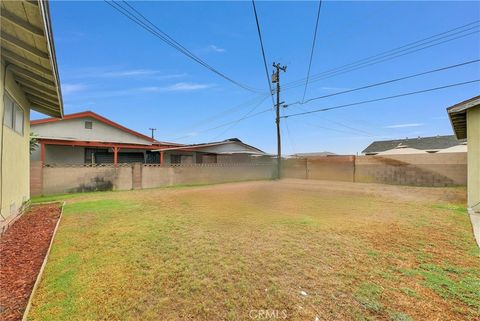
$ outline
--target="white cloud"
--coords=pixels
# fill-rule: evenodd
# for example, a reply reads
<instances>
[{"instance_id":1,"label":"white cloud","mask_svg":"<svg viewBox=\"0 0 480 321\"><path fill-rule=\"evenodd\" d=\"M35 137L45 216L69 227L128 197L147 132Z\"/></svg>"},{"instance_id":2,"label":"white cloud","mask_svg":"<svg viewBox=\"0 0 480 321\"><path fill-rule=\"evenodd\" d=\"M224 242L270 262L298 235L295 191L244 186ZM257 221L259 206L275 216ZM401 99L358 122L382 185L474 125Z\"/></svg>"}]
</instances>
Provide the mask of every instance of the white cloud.
<instances>
[{"instance_id":1,"label":"white cloud","mask_svg":"<svg viewBox=\"0 0 480 321\"><path fill-rule=\"evenodd\" d=\"M72 79L81 79L85 78L89 79L100 78L144 78L165 79L180 78L188 75L185 73L166 73L158 70L148 69L134 69L102 68L92 67L88 68L65 70L64 73L65 77Z\"/></svg>"},{"instance_id":2,"label":"white cloud","mask_svg":"<svg viewBox=\"0 0 480 321\"><path fill-rule=\"evenodd\" d=\"M164 92L185 91L190 91L206 89L212 87L212 86L208 84L188 83L184 82L180 82L175 84L167 86L159 86L145 87L141 88L142 91L153 92Z\"/></svg>"},{"instance_id":3,"label":"white cloud","mask_svg":"<svg viewBox=\"0 0 480 321\"><path fill-rule=\"evenodd\" d=\"M210 51L219 52L221 53L227 51L226 49L218 47L214 45L210 45L209 47L208 45L208 48Z\"/></svg>"},{"instance_id":4,"label":"white cloud","mask_svg":"<svg viewBox=\"0 0 480 321\"><path fill-rule=\"evenodd\" d=\"M415 127L419 127L425 125L422 123L406 123L402 124L397 124L386 126L383 127L385 128L402 128Z\"/></svg>"},{"instance_id":5,"label":"white cloud","mask_svg":"<svg viewBox=\"0 0 480 321\"><path fill-rule=\"evenodd\" d=\"M157 75L159 72L155 70L137 69L134 69L130 70L111 71L101 72L96 76L103 77L110 77L114 78L118 77L122 77L143 76L148 76Z\"/></svg>"},{"instance_id":6,"label":"white cloud","mask_svg":"<svg viewBox=\"0 0 480 321\"><path fill-rule=\"evenodd\" d=\"M86 89L87 87L86 85L82 84L72 84L66 83L68 84L63 84L61 87L62 92L64 95L68 95L73 93L80 92Z\"/></svg>"}]
</instances>

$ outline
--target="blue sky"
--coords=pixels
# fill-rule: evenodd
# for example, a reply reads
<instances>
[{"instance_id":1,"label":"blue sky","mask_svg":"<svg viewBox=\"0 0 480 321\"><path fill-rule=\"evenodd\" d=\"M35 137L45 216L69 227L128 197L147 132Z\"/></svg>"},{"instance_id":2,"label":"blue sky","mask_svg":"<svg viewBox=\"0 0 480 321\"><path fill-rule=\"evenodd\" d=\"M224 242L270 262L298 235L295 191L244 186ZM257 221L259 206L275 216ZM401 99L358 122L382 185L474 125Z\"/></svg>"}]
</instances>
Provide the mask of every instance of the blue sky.
<instances>
[{"instance_id":1,"label":"blue sky","mask_svg":"<svg viewBox=\"0 0 480 321\"><path fill-rule=\"evenodd\" d=\"M72 2L52 1L51 8L56 48L66 114L89 109L146 135L149 127L157 127L156 139L186 143L195 143L237 137L268 152L276 152L274 113L270 112L238 122L233 122L251 111L256 112L271 107L272 100L235 86L187 58L142 29L101 1ZM349 2L325 1L322 8L311 74L316 74L480 19L480 2ZM478 82L470 85L326 112L289 118L282 124L284 153L327 151L339 153L360 153L372 140L451 134L452 130L445 111L445 107L478 94L480 87ZM268 92L251 2L151 2L130 2L164 31L208 63L237 81ZM288 65L288 71L281 76L283 84L306 77L318 2L288 2L258 1L257 6L269 68L273 61ZM338 76L310 83L305 98L314 97L480 58L480 39L477 33L472 35ZM285 114L355 102L480 78L480 63L470 65L387 85L319 100L300 106L291 106L281 111ZM282 101L293 102L302 98L303 86L282 91ZM38 113L31 118L41 118Z\"/></svg>"}]
</instances>

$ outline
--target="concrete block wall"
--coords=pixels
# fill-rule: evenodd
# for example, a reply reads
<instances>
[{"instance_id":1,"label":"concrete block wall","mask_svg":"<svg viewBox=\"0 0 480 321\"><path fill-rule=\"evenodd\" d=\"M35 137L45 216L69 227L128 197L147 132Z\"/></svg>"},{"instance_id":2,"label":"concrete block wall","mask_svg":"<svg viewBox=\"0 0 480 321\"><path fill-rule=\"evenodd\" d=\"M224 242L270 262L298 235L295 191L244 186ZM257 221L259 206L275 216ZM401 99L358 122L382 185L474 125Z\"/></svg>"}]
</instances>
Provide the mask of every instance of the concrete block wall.
<instances>
[{"instance_id":1,"label":"concrete block wall","mask_svg":"<svg viewBox=\"0 0 480 321\"><path fill-rule=\"evenodd\" d=\"M447 186L466 185L467 175L467 164L466 153L437 153L433 154L388 155L382 156L367 156L357 157L355 161L355 182L368 182L405 185L426 186Z\"/></svg>"},{"instance_id":2,"label":"concrete block wall","mask_svg":"<svg viewBox=\"0 0 480 321\"><path fill-rule=\"evenodd\" d=\"M121 165L116 168L112 165L98 166L63 165L52 165L42 166L40 162L33 161L31 165L32 172L31 185L32 195L47 195L80 192L111 190L128 190L187 184L208 184L237 181L252 180L272 179L274 174L274 166L270 164L199 164L172 166L166 166L138 164L127 164Z\"/></svg>"},{"instance_id":3,"label":"concrete block wall","mask_svg":"<svg viewBox=\"0 0 480 321\"><path fill-rule=\"evenodd\" d=\"M333 156L331 157L315 157L307 159L307 174L309 179L327 180L348 181L354 181L354 156Z\"/></svg>"},{"instance_id":4,"label":"concrete block wall","mask_svg":"<svg viewBox=\"0 0 480 321\"><path fill-rule=\"evenodd\" d=\"M467 153L435 153L430 154L387 155L381 156L346 156L324 157L288 160L283 163L283 178L300 178L342 181L424 186L465 186L467 182ZM302 171L306 171L306 176L302 177Z\"/></svg>"},{"instance_id":5,"label":"concrete block wall","mask_svg":"<svg viewBox=\"0 0 480 321\"><path fill-rule=\"evenodd\" d=\"M288 159L282 162L282 178L295 178L308 179L325 180L348 181L352 182L354 179L354 156L334 156L330 157L316 157L302 158Z\"/></svg>"},{"instance_id":6,"label":"concrete block wall","mask_svg":"<svg viewBox=\"0 0 480 321\"><path fill-rule=\"evenodd\" d=\"M289 178L307 179L308 178L308 174L307 159L305 158L294 158L290 159L287 159L282 162L282 166L281 173L282 177Z\"/></svg>"},{"instance_id":7,"label":"concrete block wall","mask_svg":"<svg viewBox=\"0 0 480 321\"><path fill-rule=\"evenodd\" d=\"M142 188L148 188L166 186L189 184L208 184L249 180L253 180L272 179L274 168L272 164L239 164L235 165L203 164L198 164L189 166L177 166L165 167L154 165L147 165L143 167L142 178Z\"/></svg>"}]
</instances>

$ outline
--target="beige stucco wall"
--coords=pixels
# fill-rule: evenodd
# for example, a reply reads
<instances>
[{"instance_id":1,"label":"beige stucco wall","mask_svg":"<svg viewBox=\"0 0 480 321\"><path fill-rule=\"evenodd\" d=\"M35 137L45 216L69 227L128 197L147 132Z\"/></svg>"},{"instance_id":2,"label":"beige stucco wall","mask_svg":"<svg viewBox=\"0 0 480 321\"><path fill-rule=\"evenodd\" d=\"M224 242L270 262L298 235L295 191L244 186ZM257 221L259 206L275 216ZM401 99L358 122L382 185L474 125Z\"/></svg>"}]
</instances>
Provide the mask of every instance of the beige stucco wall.
<instances>
[{"instance_id":1,"label":"beige stucco wall","mask_svg":"<svg viewBox=\"0 0 480 321\"><path fill-rule=\"evenodd\" d=\"M40 124L36 124L32 125L32 131L39 136L60 139L71 139L85 141L118 142L121 143L144 144L149 145L152 143L147 140L129 133L122 130L89 117L78 119L72 119ZM92 129L85 129L85 123L87 120L92 122Z\"/></svg>"},{"instance_id":2,"label":"beige stucco wall","mask_svg":"<svg viewBox=\"0 0 480 321\"><path fill-rule=\"evenodd\" d=\"M29 105L22 91L15 82L10 72L5 73L5 65L3 61L1 63L1 89L0 115L2 115L0 135L1 143L1 160L0 189L1 199L0 203L2 216L6 218L10 217L16 213L23 203L29 199L29 134L30 112ZM4 102L3 98L6 91L24 111L24 132L23 136L8 127L3 125Z\"/></svg>"},{"instance_id":3,"label":"beige stucco wall","mask_svg":"<svg viewBox=\"0 0 480 321\"><path fill-rule=\"evenodd\" d=\"M475 206L473 209L480 213L480 138L480 107L475 107L467 110L467 129L468 151L468 204L470 207Z\"/></svg>"}]
</instances>

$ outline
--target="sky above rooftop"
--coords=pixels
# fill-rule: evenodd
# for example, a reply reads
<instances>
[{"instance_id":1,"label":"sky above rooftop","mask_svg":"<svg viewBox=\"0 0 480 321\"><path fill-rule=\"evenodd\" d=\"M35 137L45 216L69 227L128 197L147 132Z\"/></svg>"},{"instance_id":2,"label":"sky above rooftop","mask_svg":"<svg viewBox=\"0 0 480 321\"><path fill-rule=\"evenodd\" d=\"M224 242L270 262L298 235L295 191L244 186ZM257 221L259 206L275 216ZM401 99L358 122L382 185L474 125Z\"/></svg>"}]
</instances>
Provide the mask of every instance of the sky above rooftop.
<instances>
[{"instance_id":1,"label":"sky above rooftop","mask_svg":"<svg viewBox=\"0 0 480 321\"><path fill-rule=\"evenodd\" d=\"M273 109L257 116L238 121L243 117L272 107L272 100L265 94L252 93L234 85L189 59L132 22L102 1L69 2L51 1L51 11L56 49L66 114L90 110L132 129L148 135L150 126L156 128L157 140L185 143L198 143L237 137L247 143L271 153L276 151L276 135ZM313 75L473 22L480 19L480 2L412 2L351 2L325 1L322 7L311 71ZM375 140L453 134L445 108L480 93L480 82L447 89L301 116L282 119L283 147L285 154L321 151L353 154L359 152ZM209 64L235 80L268 93L268 87L251 2L156 2L151 1L130 3L165 32ZM304 78L307 72L317 11L318 2L288 2L258 1L257 7L270 74L272 61L288 65L287 72L281 75L284 84ZM310 83L306 92L306 99L461 63L480 58L480 35L476 33L467 36L363 68ZM282 109L282 114L289 114L426 89L480 78L480 63L474 63L461 67L355 92L316 100L304 105L295 105ZM304 85L281 91L282 101L289 103L302 100ZM41 114L33 113L32 118L43 118Z\"/></svg>"}]
</instances>

